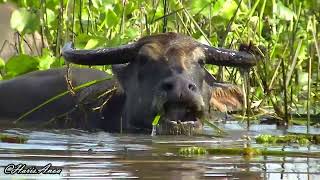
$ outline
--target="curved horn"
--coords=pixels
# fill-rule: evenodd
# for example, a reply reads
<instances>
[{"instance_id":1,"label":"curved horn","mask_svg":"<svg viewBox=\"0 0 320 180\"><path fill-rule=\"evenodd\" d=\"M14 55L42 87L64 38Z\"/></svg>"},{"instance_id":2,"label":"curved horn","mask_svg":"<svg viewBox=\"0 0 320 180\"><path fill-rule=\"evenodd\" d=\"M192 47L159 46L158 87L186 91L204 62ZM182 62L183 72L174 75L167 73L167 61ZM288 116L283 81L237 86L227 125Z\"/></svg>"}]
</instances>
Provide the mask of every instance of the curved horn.
<instances>
[{"instance_id":1,"label":"curved horn","mask_svg":"<svg viewBox=\"0 0 320 180\"><path fill-rule=\"evenodd\" d=\"M237 51L221 48L215 48L207 45L203 45L203 47L206 57L206 63L209 64L213 64L215 65L226 66L241 67L248 68L252 66L256 65L257 61L258 60L256 56L247 52L243 51Z\"/></svg>"},{"instance_id":2,"label":"curved horn","mask_svg":"<svg viewBox=\"0 0 320 180\"><path fill-rule=\"evenodd\" d=\"M62 52L62 56L68 61L76 64L87 65L99 65L116 64L120 64L127 63L134 59L138 52L138 47L136 43L121 46L113 48L104 48L93 50L75 50L71 42L69 42L63 47Z\"/></svg>"}]
</instances>

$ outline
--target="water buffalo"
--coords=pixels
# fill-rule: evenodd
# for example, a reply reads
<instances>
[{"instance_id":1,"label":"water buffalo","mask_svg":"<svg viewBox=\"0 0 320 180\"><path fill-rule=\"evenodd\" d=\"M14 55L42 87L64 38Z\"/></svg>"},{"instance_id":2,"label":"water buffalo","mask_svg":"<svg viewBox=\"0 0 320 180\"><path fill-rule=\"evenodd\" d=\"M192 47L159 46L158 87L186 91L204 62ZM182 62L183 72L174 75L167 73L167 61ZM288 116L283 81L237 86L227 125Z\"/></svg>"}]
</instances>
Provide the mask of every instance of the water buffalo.
<instances>
[{"instance_id":1,"label":"water buffalo","mask_svg":"<svg viewBox=\"0 0 320 180\"><path fill-rule=\"evenodd\" d=\"M113 70L119 83L119 88L125 97L125 100L122 108L122 128L126 129L139 128L151 129L151 121L156 114L161 114L161 118L160 122L171 122L186 121L197 122L201 116L207 115L210 110L214 108L221 110L229 110L241 107L242 101L242 93L236 86L214 82L214 80L204 68L204 64L209 64L244 67L245 68L255 65L256 59L254 55L244 52L239 52L223 49L215 48L196 42L190 37L174 33L166 33L142 38L134 43L114 48L106 48L94 50L74 50L71 44L67 44L63 49L62 54L67 61L78 64L87 65L100 65L113 64Z\"/></svg>"},{"instance_id":2,"label":"water buffalo","mask_svg":"<svg viewBox=\"0 0 320 180\"><path fill-rule=\"evenodd\" d=\"M78 92L73 95L69 94L29 115L21 122L34 122L47 121L77 106L76 110L69 114L72 120L71 127L99 128L112 132L126 131L149 132L152 128L152 120L157 114L161 114L160 124L190 123L196 126L201 124L199 119L210 115L213 110L225 111L240 108L242 104L242 93L237 86L229 84L215 82L214 78L204 68L204 64L210 64L248 68L256 64L256 57L249 53L211 47L200 43L187 36L175 33L165 33L142 38L134 43L117 47L92 50L75 50L70 43L66 44L62 51L65 60L76 64L87 65L103 65L112 64L112 68L115 78L111 80L102 82ZM68 88L64 75L65 69L53 69L46 71L30 73L12 80L5 81L0 84L0 119L13 119L49 98ZM70 74L70 81L73 86L95 79L101 79L106 77L104 72L86 68L72 68ZM84 117L78 102L90 105L90 109L95 106L100 106L100 113L86 113L85 123L79 120ZM83 100L97 92L107 91L113 88L117 89L102 98L91 98L91 101ZM102 101L97 103L98 99Z\"/></svg>"}]
</instances>

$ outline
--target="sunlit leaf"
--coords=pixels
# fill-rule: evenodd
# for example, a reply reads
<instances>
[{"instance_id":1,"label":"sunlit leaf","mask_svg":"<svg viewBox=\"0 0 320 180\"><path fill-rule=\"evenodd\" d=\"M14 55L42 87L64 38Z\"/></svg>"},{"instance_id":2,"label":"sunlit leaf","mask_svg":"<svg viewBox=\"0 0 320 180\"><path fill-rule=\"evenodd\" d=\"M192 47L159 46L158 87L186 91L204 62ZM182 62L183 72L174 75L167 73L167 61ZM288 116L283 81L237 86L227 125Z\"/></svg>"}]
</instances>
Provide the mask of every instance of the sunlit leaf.
<instances>
[{"instance_id":1,"label":"sunlit leaf","mask_svg":"<svg viewBox=\"0 0 320 180\"><path fill-rule=\"evenodd\" d=\"M76 42L75 47L78 49L94 49L100 46L104 45L105 41L105 37L96 36L92 36L87 34L81 34L76 37Z\"/></svg>"},{"instance_id":2,"label":"sunlit leaf","mask_svg":"<svg viewBox=\"0 0 320 180\"><path fill-rule=\"evenodd\" d=\"M92 36L91 36L87 34L83 33L84 34L78 34L80 35L76 36L76 42L75 40L76 44L75 42L75 48L79 49L83 49L87 44L90 39L92 39Z\"/></svg>"},{"instance_id":3,"label":"sunlit leaf","mask_svg":"<svg viewBox=\"0 0 320 180\"><path fill-rule=\"evenodd\" d=\"M127 28L121 37L122 38L120 44L125 44L131 42L136 39L139 35L139 31L138 31L134 28Z\"/></svg>"},{"instance_id":4,"label":"sunlit leaf","mask_svg":"<svg viewBox=\"0 0 320 180\"><path fill-rule=\"evenodd\" d=\"M7 78L9 78L17 76L28 72L33 71L38 69L39 62L38 59L35 58L31 56L25 55L18 55L20 56L15 56L9 59L5 66L5 69Z\"/></svg>"},{"instance_id":5,"label":"sunlit leaf","mask_svg":"<svg viewBox=\"0 0 320 180\"><path fill-rule=\"evenodd\" d=\"M296 14L290 9L284 5L281 1L277 1L277 4L276 2L274 9L275 7L274 12L280 19L289 21L296 17Z\"/></svg>"},{"instance_id":6,"label":"sunlit leaf","mask_svg":"<svg viewBox=\"0 0 320 180\"><path fill-rule=\"evenodd\" d=\"M85 47L83 48L86 49L92 49L98 46L99 44L99 40L97 39L90 39L87 43Z\"/></svg>"},{"instance_id":7,"label":"sunlit leaf","mask_svg":"<svg viewBox=\"0 0 320 180\"><path fill-rule=\"evenodd\" d=\"M32 33L36 31L39 27L40 23L40 19L38 15L27 10L23 8L22 8L18 10L15 10L12 14L10 23L12 28L15 29L21 33L25 34L28 33Z\"/></svg>"},{"instance_id":8,"label":"sunlit leaf","mask_svg":"<svg viewBox=\"0 0 320 180\"><path fill-rule=\"evenodd\" d=\"M201 36L196 40L202 43L203 44L210 45L207 41L204 36Z\"/></svg>"},{"instance_id":9,"label":"sunlit leaf","mask_svg":"<svg viewBox=\"0 0 320 180\"><path fill-rule=\"evenodd\" d=\"M41 70L45 70L50 68L52 63L54 62L56 58L55 58L49 50L50 49L43 49L43 55L39 57L38 58L39 62L38 69Z\"/></svg>"},{"instance_id":10,"label":"sunlit leaf","mask_svg":"<svg viewBox=\"0 0 320 180\"><path fill-rule=\"evenodd\" d=\"M134 10L138 8L134 1L129 1L126 5L126 12L125 10L126 14L126 15L131 14Z\"/></svg>"},{"instance_id":11,"label":"sunlit leaf","mask_svg":"<svg viewBox=\"0 0 320 180\"><path fill-rule=\"evenodd\" d=\"M5 63L3 59L1 57L0 59L0 80L2 80L3 79L1 74L1 70L5 67Z\"/></svg>"},{"instance_id":12,"label":"sunlit leaf","mask_svg":"<svg viewBox=\"0 0 320 180\"><path fill-rule=\"evenodd\" d=\"M51 9L52 10L58 8L59 4L60 6L60 1L62 0L49 0L48 2L47 0L45 4L47 9Z\"/></svg>"},{"instance_id":13,"label":"sunlit leaf","mask_svg":"<svg viewBox=\"0 0 320 180\"><path fill-rule=\"evenodd\" d=\"M298 72L298 84L303 86L308 84L308 73L306 72L300 72L302 71Z\"/></svg>"},{"instance_id":14,"label":"sunlit leaf","mask_svg":"<svg viewBox=\"0 0 320 180\"><path fill-rule=\"evenodd\" d=\"M99 5L100 7L102 3L101 0L91 0L93 7L98 8L99 8Z\"/></svg>"},{"instance_id":15,"label":"sunlit leaf","mask_svg":"<svg viewBox=\"0 0 320 180\"><path fill-rule=\"evenodd\" d=\"M153 126L159 125L158 124L161 117L158 113L153 120L152 123Z\"/></svg>"},{"instance_id":16,"label":"sunlit leaf","mask_svg":"<svg viewBox=\"0 0 320 180\"><path fill-rule=\"evenodd\" d=\"M153 9L148 12L148 16L146 17L150 17L148 19L148 23L151 23L151 20L159 20L159 18L162 18L164 16L163 11L163 7L162 3L159 3L157 8L155 9Z\"/></svg>"},{"instance_id":17,"label":"sunlit leaf","mask_svg":"<svg viewBox=\"0 0 320 180\"><path fill-rule=\"evenodd\" d=\"M253 29L258 29L259 33L262 31L264 26L262 25L264 25L262 21L260 21L258 16L252 16L249 21L248 26L252 28Z\"/></svg>"},{"instance_id":18,"label":"sunlit leaf","mask_svg":"<svg viewBox=\"0 0 320 180\"><path fill-rule=\"evenodd\" d=\"M4 68L5 64L4 60L0 57L0 70Z\"/></svg>"},{"instance_id":19,"label":"sunlit leaf","mask_svg":"<svg viewBox=\"0 0 320 180\"><path fill-rule=\"evenodd\" d=\"M56 14L54 13L55 12L49 9L46 9L46 17L48 25L51 25L56 19L57 21Z\"/></svg>"},{"instance_id":20,"label":"sunlit leaf","mask_svg":"<svg viewBox=\"0 0 320 180\"><path fill-rule=\"evenodd\" d=\"M300 48L299 55L298 53L298 58L302 60L307 58L308 56L308 49L307 44L302 44Z\"/></svg>"},{"instance_id":21,"label":"sunlit leaf","mask_svg":"<svg viewBox=\"0 0 320 180\"><path fill-rule=\"evenodd\" d=\"M106 44L108 47L112 47L120 45L122 42L122 40L120 36L115 36L114 38L108 41L107 42Z\"/></svg>"},{"instance_id":22,"label":"sunlit leaf","mask_svg":"<svg viewBox=\"0 0 320 180\"><path fill-rule=\"evenodd\" d=\"M191 8L191 12L194 14L195 14L199 13L203 15L208 16L210 11L211 5L210 7L211 1L212 0L189 0L186 7L190 7Z\"/></svg>"},{"instance_id":23,"label":"sunlit leaf","mask_svg":"<svg viewBox=\"0 0 320 180\"><path fill-rule=\"evenodd\" d=\"M215 16L219 16L221 17L230 20L233 15L235 11L236 10L238 5L237 4L234 0L217 0L214 5L212 12L212 15Z\"/></svg>"},{"instance_id":24,"label":"sunlit leaf","mask_svg":"<svg viewBox=\"0 0 320 180\"><path fill-rule=\"evenodd\" d=\"M65 60L64 62L63 58L58 59L57 57L52 64L51 63L50 68L55 68L61 67L66 64L64 64Z\"/></svg>"},{"instance_id":25,"label":"sunlit leaf","mask_svg":"<svg viewBox=\"0 0 320 180\"><path fill-rule=\"evenodd\" d=\"M106 14L106 16L105 21L108 28L113 27L117 25L118 25L119 21L119 17L117 15L113 10L109 9Z\"/></svg>"},{"instance_id":26,"label":"sunlit leaf","mask_svg":"<svg viewBox=\"0 0 320 180\"><path fill-rule=\"evenodd\" d=\"M104 6L109 5L111 5L117 1L114 0L102 0L101 2Z\"/></svg>"}]
</instances>

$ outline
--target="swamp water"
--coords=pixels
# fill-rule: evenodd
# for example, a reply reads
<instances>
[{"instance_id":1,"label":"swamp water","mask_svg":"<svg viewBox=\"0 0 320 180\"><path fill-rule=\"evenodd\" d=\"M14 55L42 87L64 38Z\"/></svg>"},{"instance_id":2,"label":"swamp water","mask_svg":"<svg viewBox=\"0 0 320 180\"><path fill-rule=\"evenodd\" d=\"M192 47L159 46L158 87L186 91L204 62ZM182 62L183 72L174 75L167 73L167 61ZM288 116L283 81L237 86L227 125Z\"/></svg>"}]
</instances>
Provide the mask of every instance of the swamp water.
<instances>
[{"instance_id":1,"label":"swamp water","mask_svg":"<svg viewBox=\"0 0 320 180\"><path fill-rule=\"evenodd\" d=\"M132 134L121 135L102 132L89 132L77 130L49 130L43 131L19 129L0 129L0 133L11 135L21 135L29 137L26 144L4 143L0 141L0 179L127 179L125 178L186 180L201 179L240 179L247 180L264 179L275 180L279 179L300 180L304 179L313 180L320 179L320 158L305 158L282 157L268 156L257 156L246 160L243 156L217 155L205 155L181 156L178 152L180 147L196 146L222 148L244 147L250 141L250 146L264 148L265 145L254 144L254 136L260 134L272 134L276 135L283 134L283 130L278 130L272 125L252 125L249 132L243 126L232 122L224 125L225 130L230 134L226 137L222 138L206 136L197 137L179 136L156 136ZM53 167L62 169L61 174L40 174L28 175L20 174L8 175L3 172L8 164L16 164L20 163L41 168L51 162ZM293 144L291 145L270 145L266 147L271 150L277 150L307 152L320 152L320 145L301 146ZM288 130L294 132L306 132L305 127L295 126ZM319 129L311 129L311 133L320 132ZM205 127L205 132L210 133L211 129Z\"/></svg>"}]
</instances>

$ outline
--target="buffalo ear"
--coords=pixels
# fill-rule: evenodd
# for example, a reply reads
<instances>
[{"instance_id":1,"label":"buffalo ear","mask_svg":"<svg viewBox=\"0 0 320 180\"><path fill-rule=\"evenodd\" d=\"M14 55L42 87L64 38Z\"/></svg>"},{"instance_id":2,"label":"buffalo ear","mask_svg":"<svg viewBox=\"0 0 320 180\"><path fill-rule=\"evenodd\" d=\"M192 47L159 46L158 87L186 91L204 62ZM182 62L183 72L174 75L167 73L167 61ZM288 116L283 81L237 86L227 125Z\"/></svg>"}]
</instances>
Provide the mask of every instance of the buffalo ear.
<instances>
[{"instance_id":1,"label":"buffalo ear","mask_svg":"<svg viewBox=\"0 0 320 180\"><path fill-rule=\"evenodd\" d=\"M212 87L211 92L210 103L210 107L211 107L222 112L238 110L242 108L243 106L243 94L240 88L237 86L231 84L221 83L215 83Z\"/></svg>"}]
</instances>

